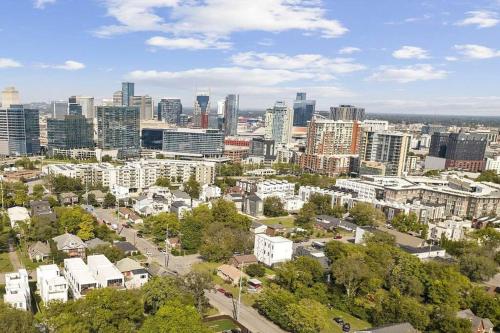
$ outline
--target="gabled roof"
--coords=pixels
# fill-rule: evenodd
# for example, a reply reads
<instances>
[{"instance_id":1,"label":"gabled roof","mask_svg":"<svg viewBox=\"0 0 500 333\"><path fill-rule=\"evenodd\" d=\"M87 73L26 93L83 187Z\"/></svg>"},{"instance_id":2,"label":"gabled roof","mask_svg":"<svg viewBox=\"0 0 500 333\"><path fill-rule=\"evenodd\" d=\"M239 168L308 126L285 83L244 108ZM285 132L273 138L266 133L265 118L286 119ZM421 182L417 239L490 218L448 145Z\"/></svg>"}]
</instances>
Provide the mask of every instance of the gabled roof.
<instances>
[{"instance_id":1,"label":"gabled roof","mask_svg":"<svg viewBox=\"0 0 500 333\"><path fill-rule=\"evenodd\" d=\"M171 192L173 196L177 198L184 199L188 200L192 198L186 193L186 192L178 190L172 190Z\"/></svg>"},{"instance_id":2,"label":"gabled roof","mask_svg":"<svg viewBox=\"0 0 500 333\"><path fill-rule=\"evenodd\" d=\"M121 260L119 260L116 264L116 266L120 272L128 272L130 271L143 269L143 267L136 261L130 258L125 258Z\"/></svg>"},{"instance_id":3,"label":"gabled roof","mask_svg":"<svg viewBox=\"0 0 500 333\"><path fill-rule=\"evenodd\" d=\"M77 236L72 234L66 233L61 235L60 235L53 238L54 242L56 243L58 251L59 250L69 249L82 248L86 248L86 244Z\"/></svg>"},{"instance_id":4,"label":"gabled roof","mask_svg":"<svg viewBox=\"0 0 500 333\"><path fill-rule=\"evenodd\" d=\"M126 252L138 251L138 250L134 245L130 243L125 241L120 241L122 242L118 242L114 243L114 246L123 251Z\"/></svg>"},{"instance_id":5,"label":"gabled roof","mask_svg":"<svg viewBox=\"0 0 500 333\"><path fill-rule=\"evenodd\" d=\"M39 241L35 242L37 243L32 244L29 246L28 251L30 254L34 254L39 253L46 255L50 255L51 252L49 244Z\"/></svg>"},{"instance_id":6,"label":"gabled roof","mask_svg":"<svg viewBox=\"0 0 500 333\"><path fill-rule=\"evenodd\" d=\"M245 264L256 263L257 261L257 259L255 255L253 254L249 254L247 255L235 255L231 258L239 265L240 264Z\"/></svg>"}]
</instances>

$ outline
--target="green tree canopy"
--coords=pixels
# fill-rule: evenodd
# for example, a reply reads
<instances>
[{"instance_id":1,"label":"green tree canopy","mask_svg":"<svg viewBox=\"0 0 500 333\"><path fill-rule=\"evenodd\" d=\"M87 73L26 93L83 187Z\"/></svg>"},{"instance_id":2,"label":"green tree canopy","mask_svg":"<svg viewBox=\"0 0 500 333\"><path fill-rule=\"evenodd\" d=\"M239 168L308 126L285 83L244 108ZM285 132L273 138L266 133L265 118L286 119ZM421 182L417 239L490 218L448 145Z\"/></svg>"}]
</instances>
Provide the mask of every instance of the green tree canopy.
<instances>
[{"instance_id":1,"label":"green tree canopy","mask_svg":"<svg viewBox=\"0 0 500 333\"><path fill-rule=\"evenodd\" d=\"M180 228L180 222L178 219L176 214L163 212L156 215L152 215L147 217L144 221L144 232L152 236L156 242L159 242L165 240L166 234L168 228L168 236L170 237L178 235Z\"/></svg>"},{"instance_id":2,"label":"green tree canopy","mask_svg":"<svg viewBox=\"0 0 500 333\"><path fill-rule=\"evenodd\" d=\"M384 213L369 203L360 202L355 205L349 212L353 218L355 223L362 226L375 226L385 224L386 220Z\"/></svg>"},{"instance_id":3,"label":"green tree canopy","mask_svg":"<svg viewBox=\"0 0 500 333\"><path fill-rule=\"evenodd\" d=\"M196 179L195 175L191 175L187 182L185 183L184 184L184 191L193 199L198 199L200 195L201 190L201 186L199 182Z\"/></svg>"},{"instance_id":4,"label":"green tree canopy","mask_svg":"<svg viewBox=\"0 0 500 333\"><path fill-rule=\"evenodd\" d=\"M284 206L282 202L279 197L273 196L271 196L264 199L263 208L263 212L265 216L270 217L285 216L289 214L285 211Z\"/></svg>"}]
</instances>

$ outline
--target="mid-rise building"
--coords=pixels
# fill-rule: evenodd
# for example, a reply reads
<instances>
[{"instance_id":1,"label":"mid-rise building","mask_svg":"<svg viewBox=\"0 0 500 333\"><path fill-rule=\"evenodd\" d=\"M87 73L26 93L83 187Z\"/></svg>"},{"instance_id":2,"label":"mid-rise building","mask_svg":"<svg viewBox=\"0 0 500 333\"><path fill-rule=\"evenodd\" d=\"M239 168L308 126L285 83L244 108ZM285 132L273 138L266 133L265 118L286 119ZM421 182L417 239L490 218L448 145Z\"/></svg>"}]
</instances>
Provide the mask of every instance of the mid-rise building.
<instances>
[{"instance_id":1,"label":"mid-rise building","mask_svg":"<svg viewBox=\"0 0 500 333\"><path fill-rule=\"evenodd\" d=\"M52 117L52 118L56 118L60 119L64 118L64 116L68 114L68 102L63 100L59 100L61 101L52 101L50 106L50 110Z\"/></svg>"},{"instance_id":2,"label":"mid-rise building","mask_svg":"<svg viewBox=\"0 0 500 333\"><path fill-rule=\"evenodd\" d=\"M76 103L80 105L82 108L82 115L86 117L87 118L91 119L95 118L94 101L94 97L77 96L76 99Z\"/></svg>"},{"instance_id":3,"label":"mid-rise building","mask_svg":"<svg viewBox=\"0 0 500 333\"><path fill-rule=\"evenodd\" d=\"M114 92L112 100L112 107L113 106L124 106L122 105L123 101L123 93L121 90L119 91ZM107 105L103 104L105 106L111 106L111 105Z\"/></svg>"},{"instance_id":4,"label":"mid-rise building","mask_svg":"<svg viewBox=\"0 0 500 333\"><path fill-rule=\"evenodd\" d=\"M233 136L237 135L238 114L239 110L239 95L231 94L227 95L224 103L224 115L223 113L224 121L224 132L226 136Z\"/></svg>"},{"instance_id":5,"label":"mid-rise building","mask_svg":"<svg viewBox=\"0 0 500 333\"><path fill-rule=\"evenodd\" d=\"M140 112L140 120L148 120L152 119L153 115L153 101L151 97L147 95L143 96L132 96L130 100L130 106L139 108Z\"/></svg>"},{"instance_id":6,"label":"mid-rise building","mask_svg":"<svg viewBox=\"0 0 500 333\"><path fill-rule=\"evenodd\" d=\"M77 97L75 96L71 96L68 101L68 115L82 116L82 106L77 103Z\"/></svg>"},{"instance_id":7,"label":"mid-rise building","mask_svg":"<svg viewBox=\"0 0 500 333\"><path fill-rule=\"evenodd\" d=\"M124 278L121 272L111 263L107 257L101 254L96 255L91 255L87 257L87 265L94 278L95 278L100 288L106 288L108 287L121 289L124 288Z\"/></svg>"},{"instance_id":8,"label":"mid-rise building","mask_svg":"<svg viewBox=\"0 0 500 333\"><path fill-rule=\"evenodd\" d=\"M131 82L122 82L122 88L121 92L122 92L121 96L122 98L121 106L131 106L132 98L135 94L135 84Z\"/></svg>"},{"instance_id":9,"label":"mid-rise building","mask_svg":"<svg viewBox=\"0 0 500 333\"><path fill-rule=\"evenodd\" d=\"M172 98L165 98L158 101L157 114L157 120L165 122L171 124L179 124L180 116L182 113L182 104L180 99Z\"/></svg>"},{"instance_id":10,"label":"mid-rise building","mask_svg":"<svg viewBox=\"0 0 500 333\"><path fill-rule=\"evenodd\" d=\"M97 288L98 288L98 283L92 274L88 267L81 258L72 258L68 259L64 259L64 265L63 274L67 281L72 294L73 298L78 299L82 298L89 292Z\"/></svg>"},{"instance_id":11,"label":"mid-rise building","mask_svg":"<svg viewBox=\"0 0 500 333\"><path fill-rule=\"evenodd\" d=\"M207 129L209 126L210 102L210 98L209 93L198 93L195 98L193 116L193 124L195 128Z\"/></svg>"},{"instance_id":12,"label":"mid-rise building","mask_svg":"<svg viewBox=\"0 0 500 333\"><path fill-rule=\"evenodd\" d=\"M49 152L52 154L54 148L61 149L69 149L92 148L94 147L93 134L93 120L80 115L68 115L61 119L47 119L47 144Z\"/></svg>"},{"instance_id":13,"label":"mid-rise building","mask_svg":"<svg viewBox=\"0 0 500 333\"><path fill-rule=\"evenodd\" d=\"M496 156L495 158L488 158L486 159L485 170L492 170L496 172L496 173L500 175L500 156Z\"/></svg>"},{"instance_id":14,"label":"mid-rise building","mask_svg":"<svg viewBox=\"0 0 500 333\"><path fill-rule=\"evenodd\" d=\"M294 111L293 120L293 126L305 127L311 119L315 111L316 100L307 100L305 92L298 92L295 100L293 106L293 113Z\"/></svg>"},{"instance_id":15,"label":"mid-rise building","mask_svg":"<svg viewBox=\"0 0 500 333\"><path fill-rule=\"evenodd\" d=\"M22 156L39 154L40 150L40 139L39 112L35 109L27 109L20 105L12 105L8 108L4 108L0 109L0 156Z\"/></svg>"},{"instance_id":16,"label":"mid-rise building","mask_svg":"<svg viewBox=\"0 0 500 333\"><path fill-rule=\"evenodd\" d=\"M19 272L7 273L5 275L5 293L3 296L4 303L8 304L17 309L28 311L31 309L31 296L29 284L29 279L28 272L24 269L19 269Z\"/></svg>"},{"instance_id":17,"label":"mid-rise building","mask_svg":"<svg viewBox=\"0 0 500 333\"><path fill-rule=\"evenodd\" d=\"M265 139L269 140L273 140L277 144L288 144L290 143L293 124L293 113L291 108L287 106L284 101L277 101L272 108L267 109L265 117Z\"/></svg>"},{"instance_id":18,"label":"mid-rise building","mask_svg":"<svg viewBox=\"0 0 500 333\"><path fill-rule=\"evenodd\" d=\"M1 96L1 107L4 108L8 108L12 105L19 105L21 104L20 100L19 91L14 87L7 87L2 91Z\"/></svg>"},{"instance_id":19,"label":"mid-rise building","mask_svg":"<svg viewBox=\"0 0 500 333\"><path fill-rule=\"evenodd\" d=\"M169 152L177 152L199 154L209 157L219 157L223 155L224 149L224 135L221 131L214 129L199 129L177 128L172 129L165 129L163 133L163 150Z\"/></svg>"},{"instance_id":20,"label":"mid-rise building","mask_svg":"<svg viewBox=\"0 0 500 333\"><path fill-rule=\"evenodd\" d=\"M411 136L408 134L396 132L363 132L359 157L360 158L360 174L373 174L371 169L365 168L361 168L364 164L364 162L375 162L380 164L381 168L375 174L391 176L402 176L405 169L406 158L409 151Z\"/></svg>"},{"instance_id":21,"label":"mid-rise building","mask_svg":"<svg viewBox=\"0 0 500 333\"><path fill-rule=\"evenodd\" d=\"M135 107L119 107L99 106L97 109L97 127L98 139L97 144L100 149L109 150L118 149L120 157L138 156L140 147L140 121L139 108Z\"/></svg>"},{"instance_id":22,"label":"mid-rise building","mask_svg":"<svg viewBox=\"0 0 500 333\"><path fill-rule=\"evenodd\" d=\"M341 105L338 107L330 107L330 119L337 121L341 120L342 121L363 121L365 118L365 109L363 108L356 107L352 105Z\"/></svg>"},{"instance_id":23,"label":"mid-rise building","mask_svg":"<svg viewBox=\"0 0 500 333\"><path fill-rule=\"evenodd\" d=\"M288 261L292 259L293 251L293 242L290 240L280 236L272 237L265 234L256 234L254 242L254 254L258 261L268 266L272 266L276 264Z\"/></svg>"},{"instance_id":24,"label":"mid-rise building","mask_svg":"<svg viewBox=\"0 0 500 333\"><path fill-rule=\"evenodd\" d=\"M37 289L39 290L40 296L44 304L54 301L66 302L68 299L68 290L69 288L68 283L60 271L59 267L54 264L49 265L42 265L36 268L37 278Z\"/></svg>"},{"instance_id":25,"label":"mid-rise building","mask_svg":"<svg viewBox=\"0 0 500 333\"><path fill-rule=\"evenodd\" d=\"M164 130L163 129L151 128L142 128L141 131L141 146L143 149L162 150L163 144L163 134Z\"/></svg>"}]
</instances>

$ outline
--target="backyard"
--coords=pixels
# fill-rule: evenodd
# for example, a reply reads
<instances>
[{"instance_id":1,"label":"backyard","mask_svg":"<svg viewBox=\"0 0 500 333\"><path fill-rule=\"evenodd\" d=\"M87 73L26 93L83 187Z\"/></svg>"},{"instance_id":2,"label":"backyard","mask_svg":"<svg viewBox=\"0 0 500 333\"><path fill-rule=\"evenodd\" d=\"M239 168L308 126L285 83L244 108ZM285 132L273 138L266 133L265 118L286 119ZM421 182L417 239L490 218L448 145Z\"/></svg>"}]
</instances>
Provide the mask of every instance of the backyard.
<instances>
[{"instance_id":1,"label":"backyard","mask_svg":"<svg viewBox=\"0 0 500 333\"><path fill-rule=\"evenodd\" d=\"M267 218L259 220L260 223L267 225L271 225L280 224L287 228L290 228L295 226L295 217L293 216L285 216L283 217L279 217Z\"/></svg>"},{"instance_id":2,"label":"backyard","mask_svg":"<svg viewBox=\"0 0 500 333\"><path fill-rule=\"evenodd\" d=\"M10 261L8 253L0 253L0 272L11 272L13 271L13 267Z\"/></svg>"}]
</instances>

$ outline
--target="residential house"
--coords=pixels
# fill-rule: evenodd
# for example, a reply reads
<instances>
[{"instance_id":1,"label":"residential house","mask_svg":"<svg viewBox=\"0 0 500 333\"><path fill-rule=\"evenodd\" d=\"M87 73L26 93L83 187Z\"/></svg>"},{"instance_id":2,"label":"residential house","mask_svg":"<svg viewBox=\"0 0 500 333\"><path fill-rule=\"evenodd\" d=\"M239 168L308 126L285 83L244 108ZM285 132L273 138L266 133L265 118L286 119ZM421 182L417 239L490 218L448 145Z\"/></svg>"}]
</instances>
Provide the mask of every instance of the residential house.
<instances>
[{"instance_id":1,"label":"residential house","mask_svg":"<svg viewBox=\"0 0 500 333\"><path fill-rule=\"evenodd\" d=\"M49 258L51 254L51 251L49 243L38 241L35 243L31 244L28 248L28 255L30 259L31 260L35 262L43 261Z\"/></svg>"},{"instance_id":2,"label":"residential house","mask_svg":"<svg viewBox=\"0 0 500 333\"><path fill-rule=\"evenodd\" d=\"M468 231L472 230L472 221L468 220L463 220L459 218L455 217L454 219L453 217L444 221L433 223L428 223L429 229L429 238L436 241L440 241L444 237L449 240L455 241L459 241L465 238Z\"/></svg>"},{"instance_id":3,"label":"residential house","mask_svg":"<svg viewBox=\"0 0 500 333\"><path fill-rule=\"evenodd\" d=\"M102 205L102 204L104 201L106 194L100 190L92 190L82 196L82 197L86 204L88 197L88 195L92 195L94 196L97 203L97 204Z\"/></svg>"},{"instance_id":4,"label":"residential house","mask_svg":"<svg viewBox=\"0 0 500 333\"><path fill-rule=\"evenodd\" d=\"M330 268L331 263L330 262L323 251L316 249L312 247L304 246L299 246L295 249L294 254L295 258L303 256L309 257L319 262L322 267L326 270Z\"/></svg>"},{"instance_id":5,"label":"residential house","mask_svg":"<svg viewBox=\"0 0 500 333\"><path fill-rule=\"evenodd\" d=\"M231 265L237 267L235 268L241 269L249 265L258 263L258 261L255 255L253 254L250 254L246 255L235 255L231 258L230 258L228 263Z\"/></svg>"},{"instance_id":6,"label":"residential house","mask_svg":"<svg viewBox=\"0 0 500 333\"><path fill-rule=\"evenodd\" d=\"M281 224L275 224L273 225L269 225L266 230L266 234L270 236L276 236L285 234L287 230L286 227Z\"/></svg>"},{"instance_id":7,"label":"residential house","mask_svg":"<svg viewBox=\"0 0 500 333\"><path fill-rule=\"evenodd\" d=\"M182 201L189 205L191 205L191 197L186 192L179 190L171 190L172 196L172 201Z\"/></svg>"},{"instance_id":8,"label":"residential house","mask_svg":"<svg viewBox=\"0 0 500 333\"><path fill-rule=\"evenodd\" d=\"M121 289L124 288L124 278L121 272L117 268L116 266L111 263L107 257L101 254L96 255L91 255L87 257L87 264L89 269L93 276L98 282L98 287L104 288L109 287Z\"/></svg>"},{"instance_id":9,"label":"residential house","mask_svg":"<svg viewBox=\"0 0 500 333\"><path fill-rule=\"evenodd\" d=\"M98 283L92 274L88 267L81 258L71 258L67 259L64 259L64 266L63 273L68 283L74 299L78 299L84 297L87 293L96 288L98 288Z\"/></svg>"},{"instance_id":10,"label":"residential house","mask_svg":"<svg viewBox=\"0 0 500 333\"><path fill-rule=\"evenodd\" d=\"M287 239L280 236L274 237L264 234L256 234L254 242L254 254L257 258L258 261L263 263L268 266L272 266L279 263L284 262L291 260L293 252L293 242Z\"/></svg>"},{"instance_id":11,"label":"residential house","mask_svg":"<svg viewBox=\"0 0 500 333\"><path fill-rule=\"evenodd\" d=\"M224 280L233 284L234 285L238 285L240 281L241 278L248 279L248 275L233 266L225 264L223 264L217 268L217 275L223 279Z\"/></svg>"},{"instance_id":12,"label":"residential house","mask_svg":"<svg viewBox=\"0 0 500 333\"><path fill-rule=\"evenodd\" d=\"M263 201L260 197L255 194L251 194L244 197L243 208L243 212L246 214L256 217L262 217L263 215Z\"/></svg>"},{"instance_id":13,"label":"residential house","mask_svg":"<svg viewBox=\"0 0 500 333\"><path fill-rule=\"evenodd\" d=\"M235 205L238 211L243 211L243 205L244 197L242 194L234 193L228 193L230 194L226 194L223 198L228 201L232 201Z\"/></svg>"},{"instance_id":14,"label":"residential house","mask_svg":"<svg viewBox=\"0 0 500 333\"><path fill-rule=\"evenodd\" d=\"M130 258L124 258L116 263L117 268L122 274L124 276L125 286L128 289L134 289L141 288L144 284L148 282L149 276L148 272L136 261Z\"/></svg>"},{"instance_id":15,"label":"residential house","mask_svg":"<svg viewBox=\"0 0 500 333\"><path fill-rule=\"evenodd\" d=\"M411 324L406 322L406 323L391 324L382 326L375 328L371 328L359 330L358 330L353 333L419 333L421 332L414 328Z\"/></svg>"},{"instance_id":16,"label":"residential house","mask_svg":"<svg viewBox=\"0 0 500 333\"><path fill-rule=\"evenodd\" d=\"M92 250L99 246L109 246L111 245L110 242L104 241L99 238L93 238L85 242L87 249Z\"/></svg>"},{"instance_id":17,"label":"residential house","mask_svg":"<svg viewBox=\"0 0 500 333\"><path fill-rule=\"evenodd\" d=\"M134 199L133 210L138 214L144 216L148 216L157 214L163 212L169 212L170 200L162 197L156 197L140 196ZM141 223L140 218L136 218L137 223Z\"/></svg>"},{"instance_id":18,"label":"residential house","mask_svg":"<svg viewBox=\"0 0 500 333\"><path fill-rule=\"evenodd\" d=\"M5 275L5 293L3 296L4 303L8 304L17 309L23 310L27 311L31 309L31 297L29 283L29 279L28 272L24 269L19 269L19 272L7 273Z\"/></svg>"},{"instance_id":19,"label":"residential house","mask_svg":"<svg viewBox=\"0 0 500 333\"><path fill-rule=\"evenodd\" d=\"M52 222L56 221L57 218L55 213L52 210L48 201L46 200L37 200L35 201L31 201L30 204L30 213L32 217L38 217L36 218L46 219Z\"/></svg>"},{"instance_id":20,"label":"residential house","mask_svg":"<svg viewBox=\"0 0 500 333\"><path fill-rule=\"evenodd\" d=\"M78 195L72 192L64 192L59 195L59 199L62 205L70 205L77 204L79 200Z\"/></svg>"},{"instance_id":21,"label":"residential house","mask_svg":"<svg viewBox=\"0 0 500 333\"><path fill-rule=\"evenodd\" d=\"M346 220L326 215L319 215L316 219L315 226L318 228L323 229L327 231L331 231L335 229L342 229L349 232L356 232L357 225Z\"/></svg>"},{"instance_id":22,"label":"residential house","mask_svg":"<svg viewBox=\"0 0 500 333\"><path fill-rule=\"evenodd\" d=\"M250 228L250 231L255 234L266 233L267 227L267 225L254 221L253 221Z\"/></svg>"},{"instance_id":23,"label":"residential house","mask_svg":"<svg viewBox=\"0 0 500 333\"><path fill-rule=\"evenodd\" d=\"M126 221L134 224L141 223L143 223L143 219L133 211L130 209L126 207L120 207L119 210L119 215L126 219Z\"/></svg>"},{"instance_id":24,"label":"residential house","mask_svg":"<svg viewBox=\"0 0 500 333\"><path fill-rule=\"evenodd\" d=\"M58 266L54 264L49 265L42 265L36 268L37 280L37 289L39 290L40 296L44 304L46 304L52 301L57 301L66 302L68 299L68 290L69 286L68 283L62 274Z\"/></svg>"},{"instance_id":25,"label":"residential house","mask_svg":"<svg viewBox=\"0 0 500 333\"><path fill-rule=\"evenodd\" d=\"M130 256L134 255L139 254L139 250L133 245L130 243L126 241L118 241L120 242L116 242L112 245L124 252L126 256Z\"/></svg>"},{"instance_id":26,"label":"residential house","mask_svg":"<svg viewBox=\"0 0 500 333\"><path fill-rule=\"evenodd\" d=\"M171 213L175 213L180 220L187 212L188 212L192 210L190 204L187 204L183 201L173 201L170 207L170 211Z\"/></svg>"},{"instance_id":27,"label":"residential house","mask_svg":"<svg viewBox=\"0 0 500 333\"><path fill-rule=\"evenodd\" d=\"M53 240L56 244L57 249L64 252L68 254L68 256L72 258L76 257L85 258L85 253L86 245L77 235L66 233L55 237L54 236Z\"/></svg>"},{"instance_id":28,"label":"residential house","mask_svg":"<svg viewBox=\"0 0 500 333\"><path fill-rule=\"evenodd\" d=\"M203 202L207 202L213 199L214 199L218 198L222 196L221 188L215 185L214 185L205 184L201 186L201 189L199 199Z\"/></svg>"},{"instance_id":29,"label":"residential house","mask_svg":"<svg viewBox=\"0 0 500 333\"><path fill-rule=\"evenodd\" d=\"M25 222L29 223L30 221L30 217L27 209L23 207L16 206L7 209L7 213L10 221L11 227L11 228L15 228L19 222Z\"/></svg>"},{"instance_id":30,"label":"residential house","mask_svg":"<svg viewBox=\"0 0 500 333\"><path fill-rule=\"evenodd\" d=\"M472 328L471 332L474 333L493 333L494 331L494 326L491 321L487 318L483 318L476 316L470 309L467 309L460 311L457 313L457 317L460 318L468 320L471 322Z\"/></svg>"}]
</instances>

